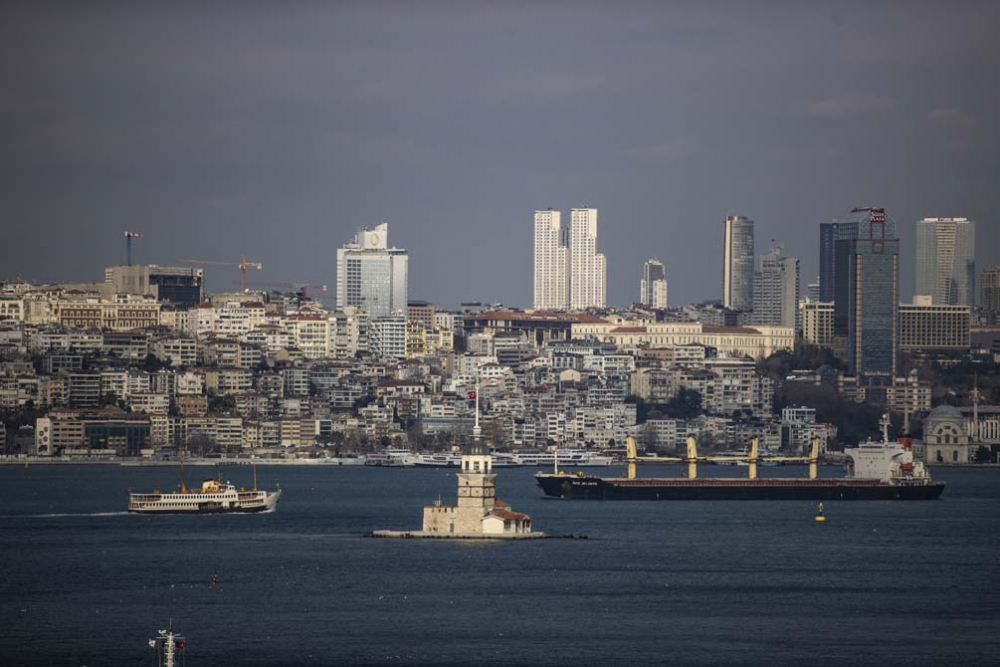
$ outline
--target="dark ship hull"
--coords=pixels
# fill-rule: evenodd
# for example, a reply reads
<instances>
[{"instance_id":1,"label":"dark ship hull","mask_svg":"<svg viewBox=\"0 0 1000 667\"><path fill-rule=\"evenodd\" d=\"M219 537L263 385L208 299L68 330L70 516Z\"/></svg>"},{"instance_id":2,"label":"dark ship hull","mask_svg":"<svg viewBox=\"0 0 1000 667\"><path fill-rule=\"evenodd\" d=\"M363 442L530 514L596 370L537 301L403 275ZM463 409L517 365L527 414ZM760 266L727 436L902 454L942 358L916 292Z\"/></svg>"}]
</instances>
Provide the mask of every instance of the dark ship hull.
<instances>
[{"instance_id":1,"label":"dark ship hull","mask_svg":"<svg viewBox=\"0 0 1000 667\"><path fill-rule=\"evenodd\" d=\"M782 478L760 479L719 479L654 478L636 479L540 474L535 477L545 496L577 500L807 500L816 501L841 500L936 500L944 490L945 483L910 484L899 485L864 479L798 479Z\"/></svg>"}]
</instances>

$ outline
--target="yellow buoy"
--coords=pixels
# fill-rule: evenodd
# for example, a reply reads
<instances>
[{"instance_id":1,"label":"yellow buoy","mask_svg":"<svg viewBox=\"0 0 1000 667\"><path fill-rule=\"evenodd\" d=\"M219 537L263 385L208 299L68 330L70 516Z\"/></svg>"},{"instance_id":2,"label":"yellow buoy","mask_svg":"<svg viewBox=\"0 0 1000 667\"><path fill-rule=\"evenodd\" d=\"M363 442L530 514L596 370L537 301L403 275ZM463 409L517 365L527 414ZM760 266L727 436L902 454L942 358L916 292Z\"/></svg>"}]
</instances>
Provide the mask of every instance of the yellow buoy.
<instances>
[{"instance_id":1,"label":"yellow buoy","mask_svg":"<svg viewBox=\"0 0 1000 667\"><path fill-rule=\"evenodd\" d=\"M823 504L819 503L817 507L817 515L815 518L815 522L820 523L825 522L825 517L823 516L824 508Z\"/></svg>"}]
</instances>

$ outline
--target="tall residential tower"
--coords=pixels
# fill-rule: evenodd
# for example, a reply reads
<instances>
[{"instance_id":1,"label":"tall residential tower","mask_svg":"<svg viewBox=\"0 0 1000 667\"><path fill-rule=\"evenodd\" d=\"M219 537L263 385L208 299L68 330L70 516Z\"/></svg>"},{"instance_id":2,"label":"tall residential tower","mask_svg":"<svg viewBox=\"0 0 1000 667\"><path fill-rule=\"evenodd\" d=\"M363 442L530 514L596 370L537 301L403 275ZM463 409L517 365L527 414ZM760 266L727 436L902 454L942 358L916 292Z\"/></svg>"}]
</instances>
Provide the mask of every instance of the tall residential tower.
<instances>
[{"instance_id":1,"label":"tall residential tower","mask_svg":"<svg viewBox=\"0 0 1000 667\"><path fill-rule=\"evenodd\" d=\"M758 267L754 274L753 299L753 311L752 320L754 324L794 327L798 331L799 317L798 299L800 288L800 278L799 259L792 257L782 257L781 247L774 247L771 252L758 258Z\"/></svg>"},{"instance_id":2,"label":"tall residential tower","mask_svg":"<svg viewBox=\"0 0 1000 667\"><path fill-rule=\"evenodd\" d=\"M974 306L975 297L975 222L964 218L925 218L916 224L916 294L930 296L934 305L955 305Z\"/></svg>"},{"instance_id":3,"label":"tall residential tower","mask_svg":"<svg viewBox=\"0 0 1000 667\"><path fill-rule=\"evenodd\" d=\"M644 264L642 277L640 281L640 303L654 308L663 309L667 307L667 283L664 266L658 259L652 258Z\"/></svg>"},{"instance_id":4,"label":"tall residential tower","mask_svg":"<svg viewBox=\"0 0 1000 667\"><path fill-rule=\"evenodd\" d=\"M534 279L533 308L541 310L564 309L569 306L568 230L561 225L561 212L551 209L536 211L534 215Z\"/></svg>"},{"instance_id":5,"label":"tall residential tower","mask_svg":"<svg viewBox=\"0 0 1000 667\"><path fill-rule=\"evenodd\" d=\"M738 311L750 311L753 305L754 239L754 222L745 217L741 216L729 216L725 219L724 242L723 306Z\"/></svg>"},{"instance_id":6,"label":"tall residential tower","mask_svg":"<svg viewBox=\"0 0 1000 667\"><path fill-rule=\"evenodd\" d=\"M596 208L571 209L571 219L569 245L569 261L570 265L569 282L570 307L574 309L599 308L606 306L606 279L607 269L605 256L597 252L597 234L598 212Z\"/></svg>"}]
</instances>

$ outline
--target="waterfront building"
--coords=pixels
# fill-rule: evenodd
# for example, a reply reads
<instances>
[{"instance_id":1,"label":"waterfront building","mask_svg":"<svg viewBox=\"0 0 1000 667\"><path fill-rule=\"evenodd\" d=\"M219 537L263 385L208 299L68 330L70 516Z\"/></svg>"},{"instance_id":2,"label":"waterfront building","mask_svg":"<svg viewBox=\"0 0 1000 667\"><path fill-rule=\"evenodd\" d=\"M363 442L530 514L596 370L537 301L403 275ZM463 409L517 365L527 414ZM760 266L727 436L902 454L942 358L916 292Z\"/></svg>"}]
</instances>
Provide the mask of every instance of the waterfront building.
<instances>
[{"instance_id":1,"label":"waterfront building","mask_svg":"<svg viewBox=\"0 0 1000 667\"><path fill-rule=\"evenodd\" d=\"M642 277L640 281L640 303L654 308L663 309L667 308L668 298L668 286L663 264L658 260L654 258L649 260L644 264Z\"/></svg>"},{"instance_id":2,"label":"waterfront building","mask_svg":"<svg viewBox=\"0 0 1000 667\"><path fill-rule=\"evenodd\" d=\"M970 336L971 312L969 306L957 305L940 305L933 301L932 296L914 296L913 304L899 304L899 349L905 351L943 351L966 352L970 349L971 341Z\"/></svg>"},{"instance_id":3,"label":"waterfront building","mask_svg":"<svg viewBox=\"0 0 1000 667\"><path fill-rule=\"evenodd\" d=\"M975 295L975 222L964 218L925 218L916 224L916 294L930 296L934 305L954 305L973 306Z\"/></svg>"},{"instance_id":4,"label":"waterfront building","mask_svg":"<svg viewBox=\"0 0 1000 667\"><path fill-rule=\"evenodd\" d=\"M569 230L562 225L560 211L550 209L535 211L534 218L533 298L533 308L542 310L565 309L569 307Z\"/></svg>"},{"instance_id":5,"label":"waterfront building","mask_svg":"<svg viewBox=\"0 0 1000 667\"><path fill-rule=\"evenodd\" d=\"M976 447L970 441L965 418L957 408L947 405L942 405L933 409L924 420L924 439L925 461L929 463L944 463L959 464L970 463Z\"/></svg>"},{"instance_id":6,"label":"waterfront building","mask_svg":"<svg viewBox=\"0 0 1000 667\"><path fill-rule=\"evenodd\" d=\"M365 310L371 318L385 317L401 311L405 313L407 307L408 255L406 250L388 246L388 230L387 222L372 228L365 228L358 231L354 239L337 250L337 284L336 301L338 310L351 307Z\"/></svg>"},{"instance_id":7,"label":"waterfront building","mask_svg":"<svg viewBox=\"0 0 1000 667\"><path fill-rule=\"evenodd\" d=\"M754 274L752 323L793 327L798 331L799 321L799 310L798 305L800 276L798 259L794 257L783 257L780 247L774 247L771 252L758 258L758 266Z\"/></svg>"},{"instance_id":8,"label":"waterfront building","mask_svg":"<svg viewBox=\"0 0 1000 667\"><path fill-rule=\"evenodd\" d=\"M834 299L835 287L835 244L837 237L838 222L820 223L820 248L819 263L820 267L819 286L819 294L815 301L832 303Z\"/></svg>"},{"instance_id":9,"label":"waterfront building","mask_svg":"<svg viewBox=\"0 0 1000 667\"><path fill-rule=\"evenodd\" d=\"M606 304L606 284L607 268L605 255L597 253L598 212L597 208L576 208L571 210L571 220L569 246L569 258L570 266L569 283L570 307L574 309L603 308Z\"/></svg>"},{"instance_id":10,"label":"waterfront building","mask_svg":"<svg viewBox=\"0 0 1000 667\"><path fill-rule=\"evenodd\" d=\"M725 220L723 258L724 256L723 279L723 307L737 311L750 311L753 306L754 238L754 222L743 216L727 216Z\"/></svg>"},{"instance_id":11,"label":"waterfront building","mask_svg":"<svg viewBox=\"0 0 1000 667\"><path fill-rule=\"evenodd\" d=\"M836 243L834 335L844 338L848 366L851 373L868 381L880 378L883 384L889 384L896 371L898 330L897 326L899 259L899 242L894 223L881 208L854 208L847 217L838 221Z\"/></svg>"}]
</instances>

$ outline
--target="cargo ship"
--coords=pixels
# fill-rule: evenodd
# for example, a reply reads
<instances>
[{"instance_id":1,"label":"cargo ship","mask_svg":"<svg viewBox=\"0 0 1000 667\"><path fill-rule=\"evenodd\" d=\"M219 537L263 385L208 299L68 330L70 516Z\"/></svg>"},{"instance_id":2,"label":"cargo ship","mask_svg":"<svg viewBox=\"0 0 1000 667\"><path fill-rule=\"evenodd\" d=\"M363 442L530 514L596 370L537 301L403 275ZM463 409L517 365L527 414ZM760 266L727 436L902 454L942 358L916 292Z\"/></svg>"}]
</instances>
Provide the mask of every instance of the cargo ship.
<instances>
[{"instance_id":1,"label":"cargo ship","mask_svg":"<svg viewBox=\"0 0 1000 667\"><path fill-rule=\"evenodd\" d=\"M627 472L622 478L602 477L556 470L536 475L536 481L546 496L555 498L589 500L929 500L939 498L945 487L944 482L933 482L923 463L914 459L909 442L888 442L888 418L882 420L883 438L881 442L866 442L844 451L848 459L846 476L841 478L818 478L819 440L812 441L809 455L804 457L758 457L758 441L752 438L749 453L737 456L698 456L694 438L688 438L686 458L638 456L635 440L628 437L626 457ZM748 474L743 478L697 478L698 461L712 462L731 461L746 462ZM636 478L637 462L687 463L687 476L678 478ZM808 478L758 478L757 465L803 461L808 464Z\"/></svg>"}]
</instances>

